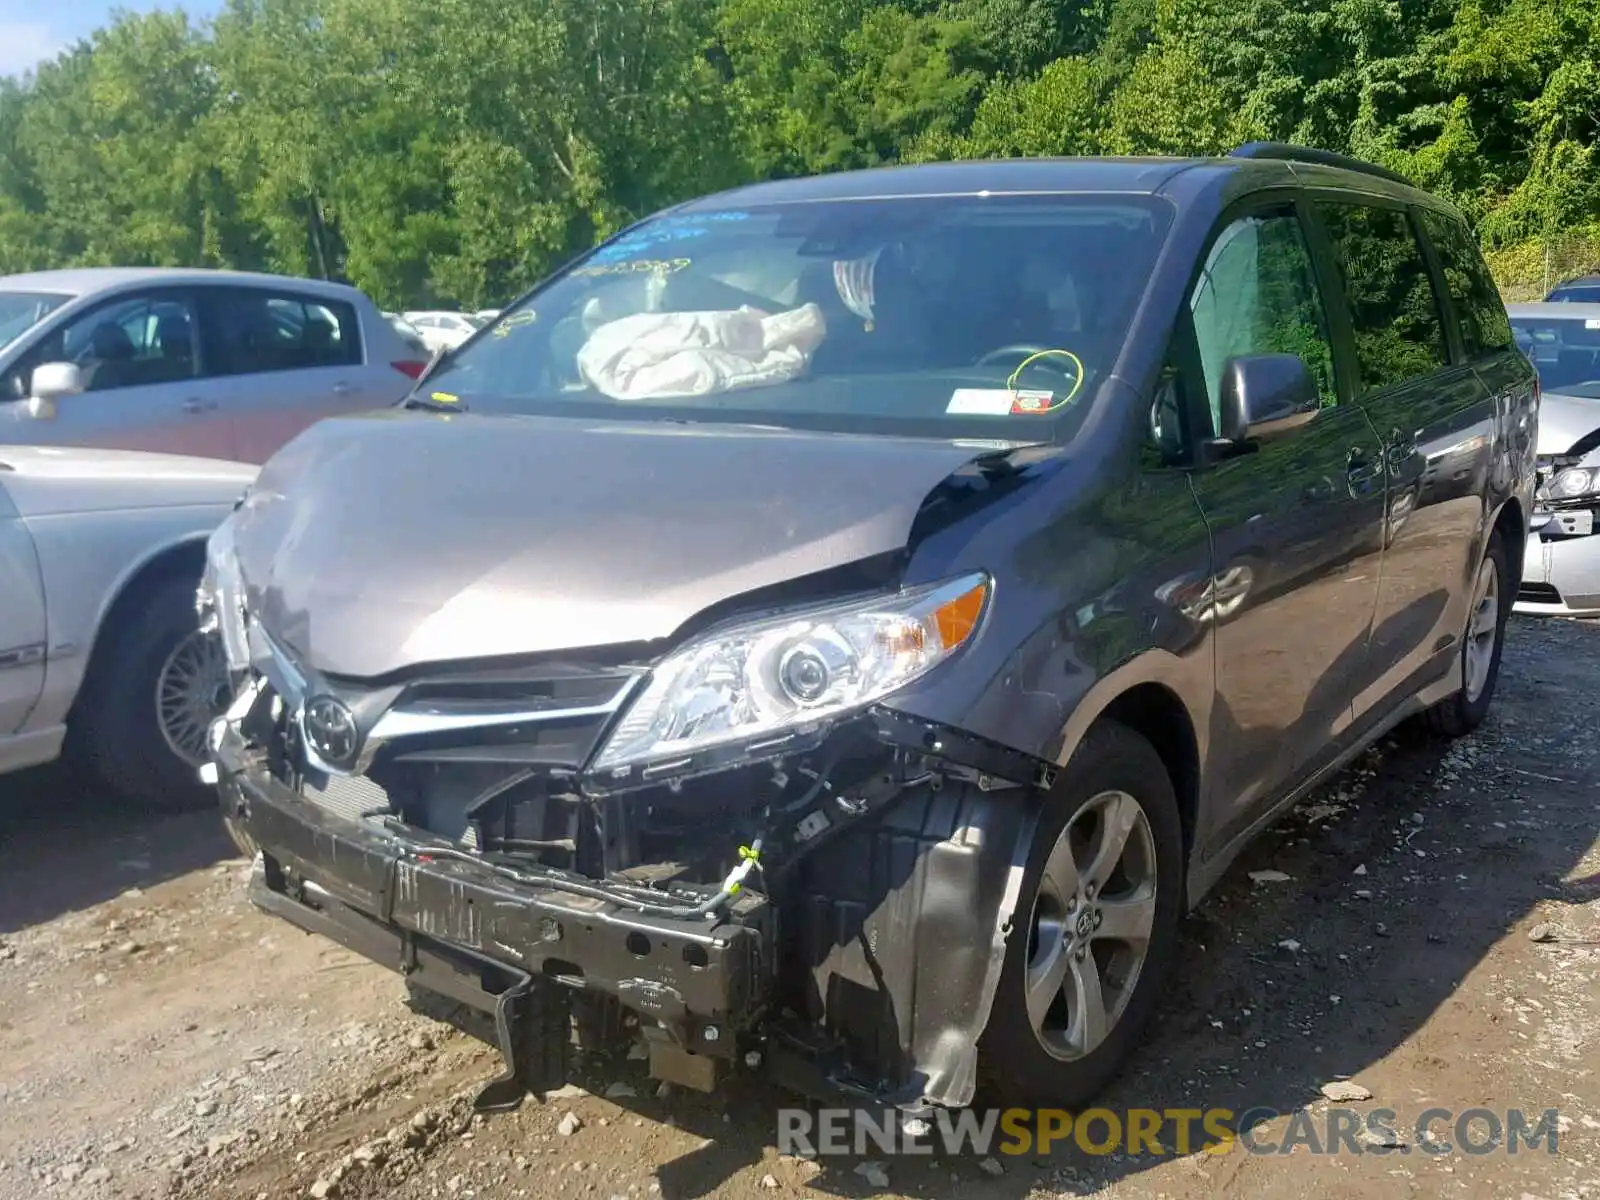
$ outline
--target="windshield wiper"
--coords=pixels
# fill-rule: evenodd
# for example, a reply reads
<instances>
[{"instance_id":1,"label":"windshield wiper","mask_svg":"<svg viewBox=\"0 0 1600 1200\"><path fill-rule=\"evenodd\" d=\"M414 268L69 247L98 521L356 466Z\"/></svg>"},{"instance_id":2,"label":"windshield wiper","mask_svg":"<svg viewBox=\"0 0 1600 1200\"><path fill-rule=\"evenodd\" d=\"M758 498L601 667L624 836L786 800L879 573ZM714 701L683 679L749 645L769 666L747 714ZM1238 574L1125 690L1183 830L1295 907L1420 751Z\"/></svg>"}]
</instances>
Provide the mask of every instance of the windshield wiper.
<instances>
[{"instance_id":1,"label":"windshield wiper","mask_svg":"<svg viewBox=\"0 0 1600 1200\"><path fill-rule=\"evenodd\" d=\"M402 408L421 408L432 413L466 413L468 407L457 400L437 400L431 395L411 394L399 403Z\"/></svg>"}]
</instances>

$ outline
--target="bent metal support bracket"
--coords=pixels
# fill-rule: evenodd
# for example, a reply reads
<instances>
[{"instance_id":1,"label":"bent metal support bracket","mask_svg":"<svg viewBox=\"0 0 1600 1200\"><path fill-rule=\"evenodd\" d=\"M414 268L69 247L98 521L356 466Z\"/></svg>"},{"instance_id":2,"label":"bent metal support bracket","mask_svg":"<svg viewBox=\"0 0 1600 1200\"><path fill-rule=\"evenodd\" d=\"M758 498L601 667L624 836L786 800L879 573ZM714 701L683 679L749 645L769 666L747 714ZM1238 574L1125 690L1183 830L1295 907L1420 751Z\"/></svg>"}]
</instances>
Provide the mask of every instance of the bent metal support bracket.
<instances>
[{"instance_id":1,"label":"bent metal support bracket","mask_svg":"<svg viewBox=\"0 0 1600 1200\"><path fill-rule=\"evenodd\" d=\"M541 1095L567 1082L567 1040L570 1023L570 998L564 986L520 971L514 983L497 997L494 1016L497 1040L503 1061L503 1073L483 1086L474 1097L473 1106L477 1112L515 1111L529 1092Z\"/></svg>"}]
</instances>

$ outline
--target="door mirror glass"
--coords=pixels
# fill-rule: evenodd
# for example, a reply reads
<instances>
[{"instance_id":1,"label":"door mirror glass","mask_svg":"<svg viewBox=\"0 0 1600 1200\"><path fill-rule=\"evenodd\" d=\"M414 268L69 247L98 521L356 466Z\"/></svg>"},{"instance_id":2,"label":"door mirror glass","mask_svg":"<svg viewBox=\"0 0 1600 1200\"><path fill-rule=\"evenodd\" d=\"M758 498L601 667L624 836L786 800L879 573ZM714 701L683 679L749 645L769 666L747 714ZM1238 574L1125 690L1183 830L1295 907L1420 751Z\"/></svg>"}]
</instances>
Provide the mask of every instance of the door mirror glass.
<instances>
[{"instance_id":1,"label":"door mirror glass","mask_svg":"<svg viewBox=\"0 0 1600 1200\"><path fill-rule=\"evenodd\" d=\"M1271 437L1304 425L1315 417L1320 407L1320 394L1310 371L1299 356L1291 354L1258 354L1232 357L1224 364L1220 392L1221 406L1220 435L1225 440L1236 444Z\"/></svg>"}]
</instances>

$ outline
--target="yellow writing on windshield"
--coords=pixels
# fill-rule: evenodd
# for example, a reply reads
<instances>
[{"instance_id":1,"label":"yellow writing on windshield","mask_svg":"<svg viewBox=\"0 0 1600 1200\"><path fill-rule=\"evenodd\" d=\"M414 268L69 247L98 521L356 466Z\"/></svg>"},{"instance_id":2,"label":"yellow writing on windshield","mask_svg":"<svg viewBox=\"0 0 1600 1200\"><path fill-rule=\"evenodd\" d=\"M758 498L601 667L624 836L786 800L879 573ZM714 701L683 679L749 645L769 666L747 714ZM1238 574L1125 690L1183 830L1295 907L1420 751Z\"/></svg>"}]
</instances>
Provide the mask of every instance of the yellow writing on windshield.
<instances>
[{"instance_id":1,"label":"yellow writing on windshield","mask_svg":"<svg viewBox=\"0 0 1600 1200\"><path fill-rule=\"evenodd\" d=\"M691 265L692 260L688 258L678 258L670 260L644 259L625 262L596 264L575 269L573 275L587 277L597 277L634 274L668 274L680 271Z\"/></svg>"},{"instance_id":2,"label":"yellow writing on windshield","mask_svg":"<svg viewBox=\"0 0 1600 1200\"><path fill-rule=\"evenodd\" d=\"M511 314L501 319L492 329L492 337L501 338L508 336L513 329L534 323L536 319L536 312L530 309Z\"/></svg>"}]
</instances>

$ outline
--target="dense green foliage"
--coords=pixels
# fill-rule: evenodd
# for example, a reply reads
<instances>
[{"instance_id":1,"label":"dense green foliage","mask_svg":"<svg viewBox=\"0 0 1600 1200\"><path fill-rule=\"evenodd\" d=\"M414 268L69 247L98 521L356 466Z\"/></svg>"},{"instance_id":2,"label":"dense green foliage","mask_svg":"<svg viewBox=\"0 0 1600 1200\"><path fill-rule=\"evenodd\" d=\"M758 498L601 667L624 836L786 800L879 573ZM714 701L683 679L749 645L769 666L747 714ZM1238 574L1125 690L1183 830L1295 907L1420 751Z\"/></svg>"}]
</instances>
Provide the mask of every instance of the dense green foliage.
<instances>
[{"instance_id":1,"label":"dense green foliage","mask_svg":"<svg viewBox=\"0 0 1600 1200\"><path fill-rule=\"evenodd\" d=\"M25 81L0 83L0 272L75 263L219 264L350 278L384 303L499 303L593 240L668 202L753 178L962 156L1223 151L1249 138L1291 140L1355 153L1393 165L1464 207L1510 284L1537 284L1555 234L1577 268L1600 221L1600 0L429 0L237 0L202 27L175 12L123 16Z\"/></svg>"}]
</instances>

